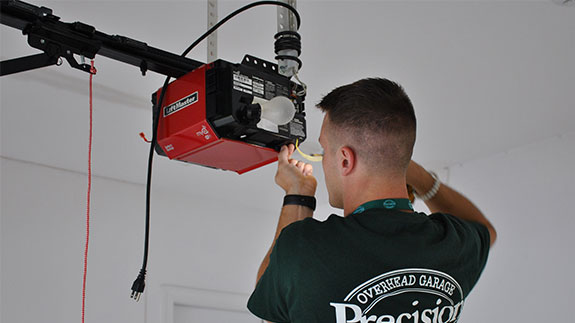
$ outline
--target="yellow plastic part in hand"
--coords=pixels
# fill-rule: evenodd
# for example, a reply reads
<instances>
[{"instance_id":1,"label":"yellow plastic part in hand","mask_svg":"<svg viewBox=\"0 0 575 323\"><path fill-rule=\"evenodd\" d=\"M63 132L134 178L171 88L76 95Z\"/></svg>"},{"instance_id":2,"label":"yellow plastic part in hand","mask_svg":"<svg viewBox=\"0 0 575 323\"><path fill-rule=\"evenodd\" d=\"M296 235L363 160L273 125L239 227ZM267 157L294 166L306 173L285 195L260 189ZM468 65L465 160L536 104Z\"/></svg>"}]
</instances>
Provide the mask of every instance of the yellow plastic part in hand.
<instances>
[{"instance_id":1,"label":"yellow plastic part in hand","mask_svg":"<svg viewBox=\"0 0 575 323\"><path fill-rule=\"evenodd\" d=\"M296 141L295 145L296 149L302 157L312 162L318 162L322 161L323 157L323 155L319 154L313 154L309 155L301 151L299 147L299 139L296 139Z\"/></svg>"}]
</instances>

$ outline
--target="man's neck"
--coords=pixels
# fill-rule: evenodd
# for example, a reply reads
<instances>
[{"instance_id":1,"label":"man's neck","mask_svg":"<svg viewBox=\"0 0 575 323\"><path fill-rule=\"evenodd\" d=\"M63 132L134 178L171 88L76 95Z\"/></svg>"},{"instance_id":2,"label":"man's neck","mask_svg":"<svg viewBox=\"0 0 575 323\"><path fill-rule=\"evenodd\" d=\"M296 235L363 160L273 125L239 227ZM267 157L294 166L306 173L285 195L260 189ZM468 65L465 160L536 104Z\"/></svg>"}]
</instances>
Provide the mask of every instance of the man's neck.
<instances>
[{"instance_id":1,"label":"man's neck","mask_svg":"<svg viewBox=\"0 0 575 323\"><path fill-rule=\"evenodd\" d=\"M375 200L392 198L396 199L403 198L409 198L405 178L399 178L395 179L391 178L386 179L384 178L373 177L366 180L349 183L345 186L344 203L344 215L347 216L353 212L361 205L367 202Z\"/></svg>"}]
</instances>

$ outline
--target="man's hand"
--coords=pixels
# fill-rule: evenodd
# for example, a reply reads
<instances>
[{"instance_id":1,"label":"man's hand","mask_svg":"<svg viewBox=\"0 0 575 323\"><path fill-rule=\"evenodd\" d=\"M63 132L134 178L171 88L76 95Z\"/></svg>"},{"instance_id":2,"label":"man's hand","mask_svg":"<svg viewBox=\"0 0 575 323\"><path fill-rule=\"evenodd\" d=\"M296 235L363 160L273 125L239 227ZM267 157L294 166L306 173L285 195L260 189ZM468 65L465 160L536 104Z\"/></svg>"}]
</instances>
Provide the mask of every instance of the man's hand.
<instances>
[{"instance_id":1,"label":"man's hand","mask_svg":"<svg viewBox=\"0 0 575 323\"><path fill-rule=\"evenodd\" d=\"M275 179L276 183L285 190L286 194L292 194L314 196L317 185L317 181L313 175L313 169L312 165L291 158L296 146L292 144L285 146L282 147L278 156L278 167Z\"/></svg>"}]
</instances>

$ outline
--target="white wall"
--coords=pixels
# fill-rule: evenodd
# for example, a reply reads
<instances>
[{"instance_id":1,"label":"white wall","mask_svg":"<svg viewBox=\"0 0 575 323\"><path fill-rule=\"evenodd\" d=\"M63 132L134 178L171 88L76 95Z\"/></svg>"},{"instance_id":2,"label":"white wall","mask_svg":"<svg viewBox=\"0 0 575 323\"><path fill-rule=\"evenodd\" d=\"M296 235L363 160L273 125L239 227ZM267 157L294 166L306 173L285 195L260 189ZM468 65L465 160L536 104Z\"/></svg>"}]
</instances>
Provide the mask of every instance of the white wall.
<instances>
[{"instance_id":1,"label":"white wall","mask_svg":"<svg viewBox=\"0 0 575 323\"><path fill-rule=\"evenodd\" d=\"M162 190L153 192L151 244L146 291L140 304L129 299L131 285L141 267L144 220L144 186L97 177L93 181L91 227L86 304L86 322L164 322L166 297L165 286L172 286L229 292L247 297L254 284L257 267L272 237L277 215L255 207L225 203L226 199L199 200L191 193ZM86 175L30 163L1 158L1 260L1 321L6 323L51 322L72 322L80 319L85 217Z\"/></svg>"},{"instance_id":2,"label":"white wall","mask_svg":"<svg viewBox=\"0 0 575 323\"><path fill-rule=\"evenodd\" d=\"M85 209L86 179L84 175L28 163L24 163L1 158L2 183L1 210L2 270L1 274L2 294L1 315L2 322L10 323L43 321L48 322L70 322L79 320L81 312L83 253L85 230ZM127 284L132 279L130 269L138 264L137 250L141 248L141 230L136 231L134 227L141 227L142 203L132 203L144 193L141 188L133 185L95 179L94 186L90 252L87 288L87 316L92 321L142 321L144 312L128 302ZM123 231L133 225L135 230Z\"/></svg>"},{"instance_id":3,"label":"white wall","mask_svg":"<svg viewBox=\"0 0 575 323\"><path fill-rule=\"evenodd\" d=\"M481 322L568 322L573 320L572 308L575 303L575 254L573 250L575 239L573 232L575 221L572 201L575 196L575 132L534 143L483 159L469 162L450 168L450 184L470 198L490 219L498 232L498 240L493 248L485 271L478 284L468 299L460 321L468 323Z\"/></svg>"}]
</instances>

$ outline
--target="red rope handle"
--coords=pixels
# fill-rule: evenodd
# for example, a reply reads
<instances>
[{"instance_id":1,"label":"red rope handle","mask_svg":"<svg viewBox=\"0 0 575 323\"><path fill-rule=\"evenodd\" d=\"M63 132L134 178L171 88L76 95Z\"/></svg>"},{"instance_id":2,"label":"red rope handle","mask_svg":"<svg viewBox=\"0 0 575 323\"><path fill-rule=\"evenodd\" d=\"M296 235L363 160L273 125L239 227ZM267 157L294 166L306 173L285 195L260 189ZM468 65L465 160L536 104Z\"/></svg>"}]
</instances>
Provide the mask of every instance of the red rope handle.
<instances>
[{"instance_id":1,"label":"red rope handle","mask_svg":"<svg viewBox=\"0 0 575 323\"><path fill-rule=\"evenodd\" d=\"M85 303L86 289L87 267L88 249L89 245L90 225L90 203L91 191L92 169L91 160L92 152L93 122L93 77L96 73L96 69L94 67L94 60L92 60L89 81L89 135L88 158L88 180L86 212L86 237L84 255L83 285L82 294L82 323L84 323L85 319Z\"/></svg>"}]
</instances>

